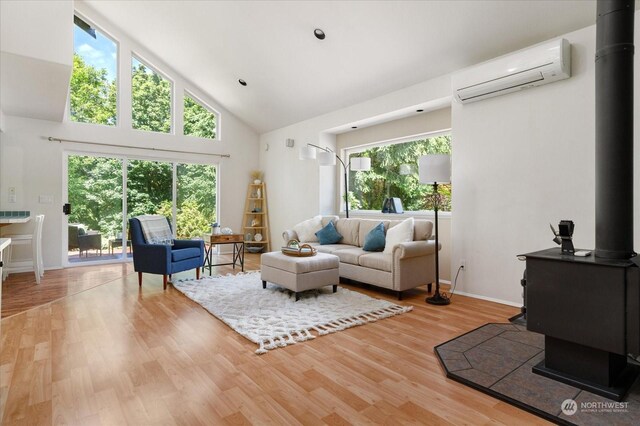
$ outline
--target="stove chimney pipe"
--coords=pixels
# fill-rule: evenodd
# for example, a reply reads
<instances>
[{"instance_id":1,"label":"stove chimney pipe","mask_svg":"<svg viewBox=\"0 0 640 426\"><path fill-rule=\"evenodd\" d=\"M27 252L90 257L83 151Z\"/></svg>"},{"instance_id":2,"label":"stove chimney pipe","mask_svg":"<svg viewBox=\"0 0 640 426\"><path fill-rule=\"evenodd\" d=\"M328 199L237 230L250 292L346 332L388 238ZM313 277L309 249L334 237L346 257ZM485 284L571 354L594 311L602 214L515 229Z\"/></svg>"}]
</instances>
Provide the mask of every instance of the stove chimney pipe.
<instances>
[{"instance_id":1,"label":"stove chimney pipe","mask_svg":"<svg viewBox=\"0 0 640 426\"><path fill-rule=\"evenodd\" d=\"M628 259L634 256L633 245L633 90L634 69L633 65L634 47L634 0L597 0L597 11L595 72L596 90L596 240L595 256L610 259Z\"/></svg>"}]
</instances>

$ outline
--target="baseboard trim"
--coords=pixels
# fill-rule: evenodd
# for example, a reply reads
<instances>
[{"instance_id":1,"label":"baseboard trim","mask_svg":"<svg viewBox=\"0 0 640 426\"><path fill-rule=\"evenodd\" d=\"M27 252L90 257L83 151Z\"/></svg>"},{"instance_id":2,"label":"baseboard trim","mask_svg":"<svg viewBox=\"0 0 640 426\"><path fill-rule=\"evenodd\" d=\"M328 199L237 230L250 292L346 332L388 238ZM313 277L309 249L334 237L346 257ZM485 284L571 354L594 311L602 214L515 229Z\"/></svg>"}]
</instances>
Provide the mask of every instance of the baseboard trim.
<instances>
[{"instance_id":1,"label":"baseboard trim","mask_svg":"<svg viewBox=\"0 0 640 426\"><path fill-rule=\"evenodd\" d=\"M522 306L522 303L517 303L501 299L484 296L460 291L457 291L453 294L461 295L478 299L493 302L502 304L519 308Z\"/></svg>"}]
</instances>

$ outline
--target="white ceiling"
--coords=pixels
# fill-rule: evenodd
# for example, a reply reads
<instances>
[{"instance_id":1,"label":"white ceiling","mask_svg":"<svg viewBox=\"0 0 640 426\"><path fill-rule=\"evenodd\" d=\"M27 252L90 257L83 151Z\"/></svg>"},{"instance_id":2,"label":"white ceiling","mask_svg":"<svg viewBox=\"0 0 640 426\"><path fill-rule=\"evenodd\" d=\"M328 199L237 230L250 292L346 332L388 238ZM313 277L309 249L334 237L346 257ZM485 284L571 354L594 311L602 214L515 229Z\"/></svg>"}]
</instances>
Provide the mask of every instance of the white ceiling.
<instances>
[{"instance_id":1,"label":"white ceiling","mask_svg":"<svg viewBox=\"0 0 640 426\"><path fill-rule=\"evenodd\" d=\"M260 133L275 129L367 100L534 44L595 23L596 2L589 0L540 1L509 0L503 1L226 1L121 1L87 0L88 4L121 30L167 63L186 78ZM313 36L314 28L322 28L327 35L323 42ZM238 85L239 77L247 81L248 87Z\"/></svg>"}]
</instances>

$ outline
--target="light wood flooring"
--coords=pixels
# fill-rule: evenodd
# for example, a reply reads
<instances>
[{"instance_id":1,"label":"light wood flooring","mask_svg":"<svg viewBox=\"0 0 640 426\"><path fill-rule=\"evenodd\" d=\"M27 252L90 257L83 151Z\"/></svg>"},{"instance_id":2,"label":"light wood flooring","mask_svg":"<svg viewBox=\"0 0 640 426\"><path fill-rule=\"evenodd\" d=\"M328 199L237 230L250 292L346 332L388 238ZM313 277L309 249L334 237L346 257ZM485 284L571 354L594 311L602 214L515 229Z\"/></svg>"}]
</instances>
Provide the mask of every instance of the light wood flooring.
<instances>
[{"instance_id":1,"label":"light wood flooring","mask_svg":"<svg viewBox=\"0 0 640 426\"><path fill-rule=\"evenodd\" d=\"M162 291L162 277L145 274L141 289L131 266L109 265L47 272L40 286L62 286L68 280L66 293L59 289L53 301L6 317L5 312L19 312L23 308L10 307L13 294L30 294L19 286L29 286L27 275L9 277L3 288L3 317L1 322L0 379L0 417L3 425L100 425L333 424L545 424L543 420L446 378L433 352L434 346L488 322L503 322L518 312L515 308L456 295L451 305L444 307L425 305L426 290L418 289L409 292L400 304L415 306L412 312L259 355L253 354L256 347L172 287ZM379 298L395 301L393 294L370 288L350 285L346 287ZM246 269L258 269L259 256L248 254ZM173 278L194 276L191 270ZM231 267L223 267L217 273L231 272Z\"/></svg>"}]
</instances>

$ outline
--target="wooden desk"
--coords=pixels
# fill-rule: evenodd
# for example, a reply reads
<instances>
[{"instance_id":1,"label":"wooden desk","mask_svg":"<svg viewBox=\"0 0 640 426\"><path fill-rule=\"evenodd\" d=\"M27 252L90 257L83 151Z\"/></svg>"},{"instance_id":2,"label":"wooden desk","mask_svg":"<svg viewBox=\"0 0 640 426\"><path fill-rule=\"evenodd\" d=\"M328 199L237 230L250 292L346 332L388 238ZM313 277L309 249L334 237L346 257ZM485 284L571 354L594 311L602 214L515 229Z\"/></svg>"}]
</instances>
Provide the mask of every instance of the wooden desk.
<instances>
[{"instance_id":1,"label":"wooden desk","mask_svg":"<svg viewBox=\"0 0 640 426\"><path fill-rule=\"evenodd\" d=\"M205 238L205 260L202 269L202 273L208 266L209 270L209 274L211 274L212 267L216 266L233 265L233 269L235 269L236 264L239 260L242 272L244 272L244 234L212 234ZM212 264L213 250L214 245L223 245L225 244L233 244L233 249L232 262Z\"/></svg>"}]
</instances>

